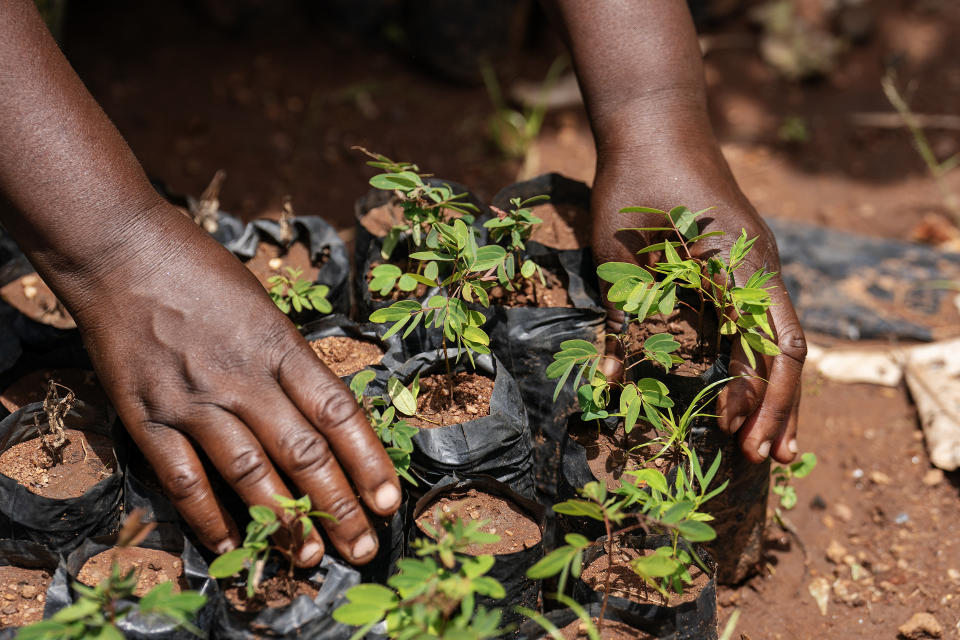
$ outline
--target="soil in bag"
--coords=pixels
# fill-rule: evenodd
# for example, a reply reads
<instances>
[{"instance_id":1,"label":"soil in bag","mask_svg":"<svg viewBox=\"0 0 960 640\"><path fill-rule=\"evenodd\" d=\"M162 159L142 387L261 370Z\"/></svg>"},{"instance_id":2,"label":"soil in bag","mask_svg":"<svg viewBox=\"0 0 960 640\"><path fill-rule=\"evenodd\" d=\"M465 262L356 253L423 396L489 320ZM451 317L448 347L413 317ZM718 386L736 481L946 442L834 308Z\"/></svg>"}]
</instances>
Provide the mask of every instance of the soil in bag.
<instances>
[{"instance_id":1,"label":"soil in bag","mask_svg":"<svg viewBox=\"0 0 960 640\"><path fill-rule=\"evenodd\" d=\"M16 336L23 352L46 352L62 346L80 344L80 337L73 318L21 253L3 267L3 276L0 280L0 317L6 318L5 329Z\"/></svg>"},{"instance_id":2,"label":"soil in bag","mask_svg":"<svg viewBox=\"0 0 960 640\"><path fill-rule=\"evenodd\" d=\"M347 314L350 310L349 272L350 268L346 248L335 229L320 217L312 216L300 216L282 220L261 219L250 222L241 236L226 247L241 259L267 289L272 287L268 280L276 275L291 278L288 268L302 270L299 278L329 287L327 298L332 307L332 312ZM307 313L303 318L318 317L319 313Z\"/></svg>"},{"instance_id":3,"label":"soil in bag","mask_svg":"<svg viewBox=\"0 0 960 640\"><path fill-rule=\"evenodd\" d=\"M543 557L545 526L545 508L521 496L505 485L490 478L480 478L459 482L448 479L423 496L414 507L411 517L413 523L410 529L411 540L429 535L424 527L425 524L440 530L442 519L456 518L465 521L488 521L481 530L500 536L499 542L471 546L463 552L468 555L493 555L496 562L486 575L498 580L507 593L503 600L494 600L484 597L477 598L479 604L489 609L496 607L503 608L503 624L518 622L522 617L513 611L514 605L536 608L539 599L540 581L526 577L526 570Z\"/></svg>"},{"instance_id":4,"label":"soil in bag","mask_svg":"<svg viewBox=\"0 0 960 640\"><path fill-rule=\"evenodd\" d=\"M72 584L77 583L93 586L109 576L113 562L117 562L123 574L134 568L137 581L133 597L121 603L121 607L132 607L156 585L169 582L173 584L174 593L190 590L205 594L209 600L192 621L204 634L209 632L216 607L218 588L216 582L208 576L208 567L198 551L176 526L161 523L136 547L116 547L116 536L102 536L86 540L66 558L64 565L57 572L50 593L51 614L75 602L76 594ZM196 637L189 631L164 618L144 615L134 611L117 623L125 638L148 640L185 640Z\"/></svg>"},{"instance_id":5,"label":"soil in bag","mask_svg":"<svg viewBox=\"0 0 960 640\"><path fill-rule=\"evenodd\" d=\"M661 535L617 537L613 543L614 561L611 568L604 537L597 540L601 543L584 551L582 576L573 583L573 599L581 603L600 603L609 584L608 607L615 609L624 621L664 639L677 640L717 640L716 581L713 574L716 566L706 549L698 547L694 550L709 571L703 571L696 563L687 567L693 582L685 585L681 595L669 590L666 599L632 570L629 563L633 559L652 554L656 548L670 545L669 537Z\"/></svg>"},{"instance_id":6,"label":"soil in bag","mask_svg":"<svg viewBox=\"0 0 960 640\"><path fill-rule=\"evenodd\" d=\"M395 356L399 346L399 338L394 336L385 341L379 338L380 325L365 323L356 323L339 314L333 314L308 323L299 330L317 356L335 375L346 380L362 369L372 368L385 383L388 364L396 367L397 361Z\"/></svg>"},{"instance_id":7,"label":"soil in bag","mask_svg":"<svg viewBox=\"0 0 960 640\"><path fill-rule=\"evenodd\" d=\"M318 568L304 572L295 572L296 587L285 580L286 570L271 562L265 571L265 580L255 600L246 600L245 587L240 583L227 585L218 607L212 637L227 639L282 638L313 638L325 640L348 640L355 629L335 621L332 616L332 611L346 602L344 593L360 581L360 574L328 553L323 558Z\"/></svg>"},{"instance_id":8,"label":"soil in bag","mask_svg":"<svg viewBox=\"0 0 960 640\"><path fill-rule=\"evenodd\" d=\"M59 557L44 546L28 541L0 540L0 628L8 633L0 633L0 638L14 637L13 629L40 621L43 617L47 596L47 592L59 563Z\"/></svg>"},{"instance_id":9,"label":"soil in bag","mask_svg":"<svg viewBox=\"0 0 960 640\"><path fill-rule=\"evenodd\" d=\"M640 630L623 621L617 610L609 606L603 614L603 627L598 626L602 608L601 603L590 603L583 607L593 623L599 630L601 640L657 640L656 637ZM544 617L558 629L564 640L590 640L587 627L572 609L566 608L544 613ZM527 620L520 627L519 639L524 640L550 640L551 637L544 628L532 620Z\"/></svg>"},{"instance_id":10,"label":"soil in bag","mask_svg":"<svg viewBox=\"0 0 960 640\"><path fill-rule=\"evenodd\" d=\"M455 378L454 401L449 402L443 353L435 351L420 354L406 361L396 375L407 386L419 372L421 383L417 416L406 421L421 428L413 438L414 451L411 457L411 470L420 482L419 492L427 490L449 474L463 478L484 474L505 483L522 495L533 497L531 448L526 416L516 383L500 362L490 355L474 355L475 370L464 356L456 363L457 351L449 348L446 352Z\"/></svg>"},{"instance_id":11,"label":"soil in bag","mask_svg":"<svg viewBox=\"0 0 960 640\"><path fill-rule=\"evenodd\" d=\"M3 537L34 540L59 551L70 551L86 537L113 533L118 529L121 501L122 480L113 448L113 420L107 411L75 400L70 409L60 416L64 429L62 445L56 448L55 457L51 458L51 449L41 444L36 425L46 428L49 415L42 403L29 404L0 421L0 533Z\"/></svg>"}]
</instances>

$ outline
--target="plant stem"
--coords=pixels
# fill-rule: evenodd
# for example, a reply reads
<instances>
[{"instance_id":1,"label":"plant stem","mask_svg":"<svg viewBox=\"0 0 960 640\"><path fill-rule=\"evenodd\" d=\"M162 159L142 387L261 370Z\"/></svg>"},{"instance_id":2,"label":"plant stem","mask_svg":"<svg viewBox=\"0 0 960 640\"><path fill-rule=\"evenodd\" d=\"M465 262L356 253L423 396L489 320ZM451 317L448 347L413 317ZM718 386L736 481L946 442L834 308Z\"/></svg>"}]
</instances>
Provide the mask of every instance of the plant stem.
<instances>
[{"instance_id":1,"label":"plant stem","mask_svg":"<svg viewBox=\"0 0 960 640\"><path fill-rule=\"evenodd\" d=\"M605 618L605 614L608 602L610 589L610 583L614 559L613 556L613 540L610 521L605 510L603 511L604 521L607 538L608 568L605 577L604 593L597 628L598 635L602 635L603 626Z\"/></svg>"}]
</instances>

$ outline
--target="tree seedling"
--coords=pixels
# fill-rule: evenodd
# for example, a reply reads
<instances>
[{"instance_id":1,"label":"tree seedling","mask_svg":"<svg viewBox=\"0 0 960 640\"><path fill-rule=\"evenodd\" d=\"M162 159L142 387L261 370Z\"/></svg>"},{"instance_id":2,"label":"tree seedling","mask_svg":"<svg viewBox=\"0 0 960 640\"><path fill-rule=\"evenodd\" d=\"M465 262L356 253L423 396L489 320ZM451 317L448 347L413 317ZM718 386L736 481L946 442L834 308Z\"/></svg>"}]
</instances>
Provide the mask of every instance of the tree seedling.
<instances>
[{"instance_id":1,"label":"tree seedling","mask_svg":"<svg viewBox=\"0 0 960 640\"><path fill-rule=\"evenodd\" d=\"M263 577L263 573L272 550L286 558L288 567L284 586L288 596L293 596L294 557L301 543L309 536L314 526L312 518L320 518L337 521L332 515L321 511L313 510L309 495L296 499L275 495L274 500L280 512L280 517L272 508L262 505L254 505L249 508L251 520L247 525L245 538L241 547L222 554L210 564L209 573L212 577L220 579L238 576L242 572L246 572L246 594L248 599L254 599ZM282 528L286 529L272 542L270 537Z\"/></svg>"},{"instance_id":2,"label":"tree seedling","mask_svg":"<svg viewBox=\"0 0 960 640\"><path fill-rule=\"evenodd\" d=\"M364 370L357 373L350 383L350 388L366 417L383 444L394 466L396 473L414 486L419 486L410 472L410 456L414 449L412 438L419 431L417 427L410 425L402 418L397 418L397 413L406 416L416 415L416 396L419 390L419 376L416 377L411 389L407 389L395 378L390 378L388 385L391 401L390 405L380 396L369 397L365 395L368 385L376 377L372 370Z\"/></svg>"},{"instance_id":3,"label":"tree seedling","mask_svg":"<svg viewBox=\"0 0 960 640\"><path fill-rule=\"evenodd\" d=\"M538 273L541 283L545 286L546 282L542 269L532 260L522 258L526 248L525 243L542 220L534 215L529 205L550 199L545 194L522 200L516 197L510 200L512 208L507 211L491 206L491 208L498 216L484 223L484 227L489 229L491 241L506 247L506 256L502 263L497 266L497 276L499 283L509 291L513 291L518 279L529 279Z\"/></svg>"},{"instance_id":4,"label":"tree seedling","mask_svg":"<svg viewBox=\"0 0 960 640\"><path fill-rule=\"evenodd\" d=\"M33 417L34 427L37 432L40 443L40 451L34 462L40 468L48 469L62 462L63 449L67 443L64 422L65 417L72 407L76 398L73 391L51 379L48 383L47 391L43 404L43 411L46 421L46 427L41 427L40 412L35 413ZM67 392L63 398L59 397L58 388Z\"/></svg>"},{"instance_id":5,"label":"tree seedling","mask_svg":"<svg viewBox=\"0 0 960 640\"><path fill-rule=\"evenodd\" d=\"M502 584L486 575L495 562L492 555L469 556L463 553L468 547L496 542L499 536L481 530L489 521L464 522L455 516L438 511L436 519L441 525L439 529L425 523L424 528L431 539L422 538L412 542L418 558L405 558L398 561L398 573L388 579L388 587L376 584L359 584L346 592L348 602L334 611L333 616L338 622L361 627L350 640L362 639L373 627L385 621L387 636L392 639L435 639L481 640L498 637L506 631L499 628L502 614L499 609L488 610L476 604L477 595L497 599L504 598L506 594Z\"/></svg>"},{"instance_id":6,"label":"tree seedling","mask_svg":"<svg viewBox=\"0 0 960 640\"><path fill-rule=\"evenodd\" d=\"M188 202L188 211L195 223L209 233L215 233L219 227L219 212L220 206L219 195L227 173L221 168L215 174L208 186L203 191L199 199L195 200L191 199Z\"/></svg>"},{"instance_id":7,"label":"tree seedling","mask_svg":"<svg viewBox=\"0 0 960 640\"><path fill-rule=\"evenodd\" d=\"M272 276L268 280L270 297L284 314L299 313L305 310L314 310L323 314L332 313L332 306L327 297L330 288L325 285L312 283L308 280L299 278L303 273L301 269L286 267L287 276L281 275Z\"/></svg>"},{"instance_id":8,"label":"tree seedling","mask_svg":"<svg viewBox=\"0 0 960 640\"><path fill-rule=\"evenodd\" d=\"M446 220L451 213L456 213L468 224L472 223L477 206L465 201L466 193L455 194L449 184L435 185L425 180L431 174L420 173L416 164L396 162L380 154L372 153L361 147L354 147L373 159L366 164L384 172L371 178L369 184L377 189L392 192L403 211L404 220L392 227L383 241L381 257L387 261L404 235L409 238L408 249L410 253L423 248L435 225Z\"/></svg>"},{"instance_id":9,"label":"tree seedling","mask_svg":"<svg viewBox=\"0 0 960 640\"><path fill-rule=\"evenodd\" d=\"M806 547L794 525L787 518L785 512L791 510L796 506L798 499L796 491L792 483L793 479L805 477L811 473L817 464L817 456L811 452L806 452L801 455L800 459L788 465L783 466L779 465L774 467L771 472L773 481L772 492L779 497L778 505L774 509L774 519L780 527L794 538L804 554L806 567L809 559Z\"/></svg>"},{"instance_id":10,"label":"tree seedling","mask_svg":"<svg viewBox=\"0 0 960 640\"><path fill-rule=\"evenodd\" d=\"M115 559L108 577L93 588L76 582L71 586L78 596L75 603L59 611L50 618L22 628L15 637L19 640L123 640L124 634L116 625L134 612L140 615L172 623L177 627L186 629L200 638L204 635L191 621L206 603L208 597L195 591L173 592L174 582L166 582L156 585L135 604L130 602L138 582L137 568L132 568L124 574ZM143 510L131 511L118 535L116 547L136 547L156 525L142 522Z\"/></svg>"}]
</instances>

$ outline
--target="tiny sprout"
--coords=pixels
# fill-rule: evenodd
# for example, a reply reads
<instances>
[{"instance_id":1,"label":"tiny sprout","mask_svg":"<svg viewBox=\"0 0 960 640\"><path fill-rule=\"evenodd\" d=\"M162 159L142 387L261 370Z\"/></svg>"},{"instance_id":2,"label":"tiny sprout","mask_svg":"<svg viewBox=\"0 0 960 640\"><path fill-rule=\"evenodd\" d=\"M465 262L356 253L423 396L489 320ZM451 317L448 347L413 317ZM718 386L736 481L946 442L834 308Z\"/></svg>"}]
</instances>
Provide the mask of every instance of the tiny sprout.
<instances>
[{"instance_id":1,"label":"tiny sprout","mask_svg":"<svg viewBox=\"0 0 960 640\"><path fill-rule=\"evenodd\" d=\"M290 267L285 267L289 277L282 275L273 276L267 280L271 287L268 294L281 311L289 316L292 312L299 313L304 310L314 310L323 314L332 313L332 306L327 298L329 287L325 285L312 283L308 280L300 279L303 270Z\"/></svg>"}]
</instances>

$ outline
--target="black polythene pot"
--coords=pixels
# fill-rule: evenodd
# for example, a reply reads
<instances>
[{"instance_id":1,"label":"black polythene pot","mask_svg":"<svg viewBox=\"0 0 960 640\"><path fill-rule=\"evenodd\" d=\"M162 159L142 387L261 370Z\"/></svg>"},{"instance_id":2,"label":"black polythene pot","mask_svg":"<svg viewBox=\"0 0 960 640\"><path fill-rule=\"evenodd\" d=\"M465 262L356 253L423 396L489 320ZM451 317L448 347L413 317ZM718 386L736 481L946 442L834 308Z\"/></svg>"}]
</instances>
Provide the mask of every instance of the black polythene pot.
<instances>
[{"instance_id":1,"label":"black polythene pot","mask_svg":"<svg viewBox=\"0 0 960 640\"><path fill-rule=\"evenodd\" d=\"M414 491L422 494L450 474L462 479L481 475L490 476L508 485L519 494L533 498L531 440L526 415L516 382L501 363L492 355L474 355L476 373L494 378L494 384L489 415L453 425L433 428L423 428L413 437L414 451L411 457L411 469L420 484ZM419 354L407 360L395 374L405 385L409 385L417 373L423 378L429 375L445 373L444 352L438 350ZM453 371L474 372L465 354L455 363L458 352L454 349L448 349L445 356L450 359Z\"/></svg>"},{"instance_id":2,"label":"black polythene pot","mask_svg":"<svg viewBox=\"0 0 960 640\"><path fill-rule=\"evenodd\" d=\"M382 380L381 384L384 389L391 371L398 369L404 360L399 336L395 334L385 340L380 337L385 331L383 326L371 323L357 323L340 314L332 314L310 322L299 328L307 343L327 337L336 336L346 337L374 344L382 350L383 356L380 363L367 367L376 373L376 380ZM341 377L348 384L356 373Z\"/></svg>"},{"instance_id":3,"label":"black polythene pot","mask_svg":"<svg viewBox=\"0 0 960 640\"><path fill-rule=\"evenodd\" d=\"M208 576L208 566L196 549L177 527L169 525L159 525L137 546L152 549L162 550L179 556L182 562L184 579L189 590L196 591L207 596L207 602L192 621L205 635L209 633L213 619L219 591L216 581ZM49 591L48 602L48 611L51 615L75 602L77 595L72 586L84 564L92 557L115 546L116 535L98 537L85 540L79 547L69 554L55 575ZM169 620L133 611L116 624L128 640L189 640L197 637L185 628L178 628ZM119 608L135 607L140 598L132 597L121 602Z\"/></svg>"},{"instance_id":4,"label":"black polythene pot","mask_svg":"<svg viewBox=\"0 0 960 640\"><path fill-rule=\"evenodd\" d=\"M496 607L503 609L503 624L518 623L523 617L512 609L515 605L534 609L538 606L540 591L540 581L526 577L526 571L544 556L544 541L550 535L547 530L546 509L541 505L518 494L503 483L488 477L480 477L460 482L452 477L448 477L417 501L410 515L408 527L408 538L411 545L415 540L428 537L416 524L416 520L435 502L444 497L462 495L472 489L504 499L518 507L522 513L536 523L541 533L541 540L534 546L517 552L494 555L494 563L487 575L497 580L504 588L506 595L502 600L494 600L484 596L478 597L478 604L490 609Z\"/></svg>"},{"instance_id":5,"label":"black polythene pot","mask_svg":"<svg viewBox=\"0 0 960 640\"><path fill-rule=\"evenodd\" d=\"M53 578L60 563L60 556L41 544L28 541L0 539L0 566L12 566L32 570L44 570ZM0 630L0 640L5 640L14 638L19 627L8 627ZM49 596L44 593L44 618L49 617ZM48 592L52 584L52 580Z\"/></svg>"},{"instance_id":6,"label":"black polythene pot","mask_svg":"<svg viewBox=\"0 0 960 640\"><path fill-rule=\"evenodd\" d=\"M116 471L93 486L81 497L69 499L51 499L34 494L16 481L0 473L0 537L33 540L59 552L68 552L80 544L84 538L111 534L118 531L121 511L122 473L118 462ZM37 436L32 417L38 413L43 416L43 403L34 403L25 406L0 421L0 452ZM77 401L64 418L65 427L112 437L116 431L116 423L111 412Z\"/></svg>"},{"instance_id":7,"label":"black polythene pot","mask_svg":"<svg viewBox=\"0 0 960 640\"><path fill-rule=\"evenodd\" d=\"M350 266L346 247L334 228L321 218L316 216L296 216L290 222L293 232L291 244L301 242L308 248L311 261L316 265L320 265L315 282L329 287L327 298L331 304L333 313L348 314L351 306L349 284ZM265 242L284 247L279 221L271 219L260 219L249 222L242 234L225 246L240 259L245 261L255 257L258 244ZM326 261L320 264L326 253Z\"/></svg>"},{"instance_id":8,"label":"black polythene pot","mask_svg":"<svg viewBox=\"0 0 960 640\"><path fill-rule=\"evenodd\" d=\"M305 596L300 596L287 606L275 608L268 607L255 614L249 614L236 610L221 593L218 597L218 603L211 638L238 640L252 640L262 638L305 638L325 640L347 640L353 632L353 628L333 620L332 612L346 602L345 594L348 589L361 581L359 573L326 553L317 569L308 575L308 579L319 586L319 592L313 600ZM279 568L274 564L268 564L266 571L275 571Z\"/></svg>"},{"instance_id":9,"label":"black polythene pot","mask_svg":"<svg viewBox=\"0 0 960 640\"><path fill-rule=\"evenodd\" d=\"M738 584L753 574L761 561L766 522L766 509L769 486L770 458L756 465L743 456L737 434L726 434L718 428L714 410L715 401L704 407L704 414L692 423L688 442L697 453L703 468L708 468L719 452L722 462L710 487L715 487L729 480L726 490L707 502L702 510L716 518L711 524L717 532L717 540L707 545L718 564L717 579L720 584ZM674 415L681 416L699 392L710 384L728 377L729 347L725 341L720 355L709 369L698 377L669 374L647 368L646 363L635 368L638 376L656 377L666 384L674 403ZM710 397L726 385L722 383L709 392Z\"/></svg>"},{"instance_id":10,"label":"black polythene pot","mask_svg":"<svg viewBox=\"0 0 960 640\"><path fill-rule=\"evenodd\" d=\"M518 640L547 640L550 636L539 624L532 620L527 620L521 624L519 629ZM562 629L579 618L576 612L569 608L565 608L547 612L543 614L546 619L559 629ZM617 610L609 606L603 614L603 621L629 624ZM599 619L601 615L602 605L598 603L589 603L582 607L591 618ZM635 640L655 640L654 636L650 635L631 625L635 634Z\"/></svg>"},{"instance_id":11,"label":"black polythene pot","mask_svg":"<svg viewBox=\"0 0 960 640\"><path fill-rule=\"evenodd\" d=\"M146 522L173 523L185 524L179 513L170 501L163 493L153 468L131 438L126 429L121 428L116 430L115 448L120 466L123 471L123 512L130 514L136 509L142 510L141 519Z\"/></svg>"},{"instance_id":12,"label":"black polythene pot","mask_svg":"<svg viewBox=\"0 0 960 640\"><path fill-rule=\"evenodd\" d=\"M624 622L650 633L663 640L717 640L717 624L715 563L711 555L704 548L697 546L693 550L711 573L710 579L693 601L671 606L648 603L637 603L625 598L610 596L608 600L608 609L613 608ZM670 537L665 535L629 535L616 539L621 547L649 550L670 545ZM602 603L604 592L590 588L582 579L578 578L573 582L573 599L580 603ZM597 539L599 543L586 550L583 555L584 568L606 553L605 536Z\"/></svg>"}]
</instances>

